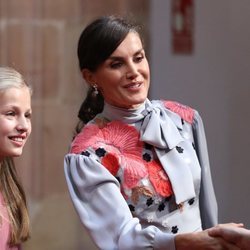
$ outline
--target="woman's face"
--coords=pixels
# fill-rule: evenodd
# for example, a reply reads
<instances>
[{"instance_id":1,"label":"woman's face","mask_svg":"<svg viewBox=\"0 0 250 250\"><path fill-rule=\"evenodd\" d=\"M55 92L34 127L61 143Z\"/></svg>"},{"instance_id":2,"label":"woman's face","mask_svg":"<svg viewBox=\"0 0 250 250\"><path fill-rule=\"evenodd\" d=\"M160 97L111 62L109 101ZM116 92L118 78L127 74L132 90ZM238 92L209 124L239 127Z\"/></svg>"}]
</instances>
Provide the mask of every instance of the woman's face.
<instances>
[{"instance_id":1,"label":"woman's face","mask_svg":"<svg viewBox=\"0 0 250 250\"><path fill-rule=\"evenodd\" d=\"M23 148L31 132L31 97L29 89L27 87L17 88L13 87L0 92L0 162L6 157L10 157L21 156Z\"/></svg>"},{"instance_id":2,"label":"woman's face","mask_svg":"<svg viewBox=\"0 0 250 250\"><path fill-rule=\"evenodd\" d=\"M135 108L144 102L147 97L150 81L150 74L148 62L145 56L145 52L143 48L141 40L138 34L134 32L130 32L123 41L104 63L100 65L96 71L91 75L91 84L95 83L98 87L99 91L101 91L106 102L114 106L125 108Z\"/></svg>"}]
</instances>

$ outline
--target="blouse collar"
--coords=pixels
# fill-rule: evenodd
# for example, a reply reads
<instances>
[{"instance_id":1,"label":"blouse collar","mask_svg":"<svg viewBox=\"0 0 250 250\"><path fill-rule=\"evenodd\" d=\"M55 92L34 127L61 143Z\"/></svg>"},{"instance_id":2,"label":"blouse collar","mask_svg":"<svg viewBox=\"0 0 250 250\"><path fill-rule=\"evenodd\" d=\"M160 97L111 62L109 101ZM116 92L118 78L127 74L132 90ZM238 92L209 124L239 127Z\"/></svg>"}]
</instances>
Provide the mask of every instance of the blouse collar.
<instances>
[{"instance_id":1,"label":"blouse collar","mask_svg":"<svg viewBox=\"0 0 250 250\"><path fill-rule=\"evenodd\" d=\"M104 107L103 111L101 115L111 121L114 120L119 120L123 122L131 124L132 123L134 123L144 118L144 116L142 113L145 108L146 102L151 102L147 99L146 101L142 103L139 107L132 109L118 108L120 107L113 106L106 102L104 103Z\"/></svg>"}]
</instances>

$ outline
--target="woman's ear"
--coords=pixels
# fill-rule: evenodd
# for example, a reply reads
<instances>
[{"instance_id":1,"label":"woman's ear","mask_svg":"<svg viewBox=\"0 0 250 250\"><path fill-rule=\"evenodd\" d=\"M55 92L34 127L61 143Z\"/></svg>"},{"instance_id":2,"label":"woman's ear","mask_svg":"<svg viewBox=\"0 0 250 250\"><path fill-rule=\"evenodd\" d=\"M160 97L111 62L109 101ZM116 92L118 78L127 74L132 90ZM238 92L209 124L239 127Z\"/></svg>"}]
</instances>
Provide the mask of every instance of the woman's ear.
<instances>
[{"instance_id":1,"label":"woman's ear","mask_svg":"<svg viewBox=\"0 0 250 250\"><path fill-rule=\"evenodd\" d=\"M87 69L84 69L80 72L82 72L82 76L87 83L91 85L93 85L95 83L94 79L94 75L91 71Z\"/></svg>"}]
</instances>

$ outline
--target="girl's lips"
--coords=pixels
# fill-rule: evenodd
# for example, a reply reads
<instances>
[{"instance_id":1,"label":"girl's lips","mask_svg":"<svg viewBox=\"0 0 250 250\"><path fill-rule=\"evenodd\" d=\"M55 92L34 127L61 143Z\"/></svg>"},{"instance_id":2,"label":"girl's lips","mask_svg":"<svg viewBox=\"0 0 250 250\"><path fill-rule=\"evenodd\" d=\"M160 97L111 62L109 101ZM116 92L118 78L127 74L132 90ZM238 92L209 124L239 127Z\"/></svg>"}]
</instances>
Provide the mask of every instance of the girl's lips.
<instances>
[{"instance_id":1,"label":"girl's lips","mask_svg":"<svg viewBox=\"0 0 250 250\"><path fill-rule=\"evenodd\" d=\"M10 136L9 139L13 141L16 145L21 146L22 146L26 138L26 136Z\"/></svg>"}]
</instances>

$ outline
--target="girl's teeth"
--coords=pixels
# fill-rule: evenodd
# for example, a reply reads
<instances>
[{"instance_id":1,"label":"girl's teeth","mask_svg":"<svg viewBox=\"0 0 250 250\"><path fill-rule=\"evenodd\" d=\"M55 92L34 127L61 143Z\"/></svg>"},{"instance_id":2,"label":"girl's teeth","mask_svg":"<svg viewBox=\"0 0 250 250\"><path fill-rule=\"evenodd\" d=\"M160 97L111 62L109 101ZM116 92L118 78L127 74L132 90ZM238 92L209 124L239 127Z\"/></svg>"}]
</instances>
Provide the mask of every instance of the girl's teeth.
<instances>
[{"instance_id":1,"label":"girl's teeth","mask_svg":"<svg viewBox=\"0 0 250 250\"><path fill-rule=\"evenodd\" d=\"M20 142L24 140L21 138L13 138L14 141L17 141Z\"/></svg>"}]
</instances>

